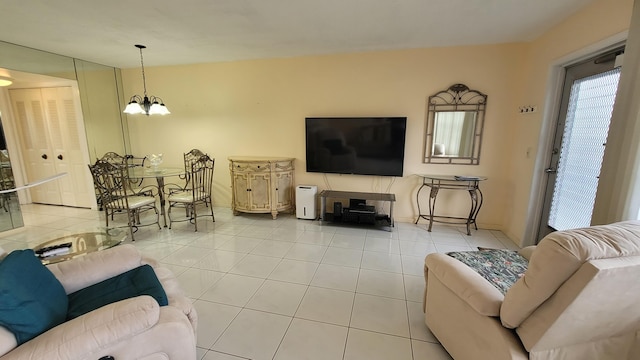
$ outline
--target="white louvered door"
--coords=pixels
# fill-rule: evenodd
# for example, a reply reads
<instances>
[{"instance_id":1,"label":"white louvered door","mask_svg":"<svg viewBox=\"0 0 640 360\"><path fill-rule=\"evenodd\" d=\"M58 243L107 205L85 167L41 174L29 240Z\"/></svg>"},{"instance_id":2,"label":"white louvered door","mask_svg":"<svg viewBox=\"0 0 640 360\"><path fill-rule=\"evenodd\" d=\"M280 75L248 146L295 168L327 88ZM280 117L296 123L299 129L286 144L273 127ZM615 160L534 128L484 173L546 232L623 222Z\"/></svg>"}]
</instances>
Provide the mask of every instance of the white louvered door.
<instances>
[{"instance_id":1,"label":"white louvered door","mask_svg":"<svg viewBox=\"0 0 640 360\"><path fill-rule=\"evenodd\" d=\"M32 201L38 203L83 207L91 207L93 202L93 193L92 182L87 178L88 173L83 146L84 134L80 124L81 118L74 99L73 89L69 87L56 87L52 88L10 90L10 94L21 133L23 148L26 153L28 181L33 181L62 172L68 173L68 175L48 184L31 188Z\"/></svg>"},{"instance_id":2,"label":"white louvered door","mask_svg":"<svg viewBox=\"0 0 640 360\"><path fill-rule=\"evenodd\" d=\"M621 69L613 67L615 56L609 56L607 61L602 60L604 57L568 68L565 82L561 110L551 163L546 171L549 175L546 197L538 237L538 241L552 231L590 226L603 157Z\"/></svg>"}]
</instances>

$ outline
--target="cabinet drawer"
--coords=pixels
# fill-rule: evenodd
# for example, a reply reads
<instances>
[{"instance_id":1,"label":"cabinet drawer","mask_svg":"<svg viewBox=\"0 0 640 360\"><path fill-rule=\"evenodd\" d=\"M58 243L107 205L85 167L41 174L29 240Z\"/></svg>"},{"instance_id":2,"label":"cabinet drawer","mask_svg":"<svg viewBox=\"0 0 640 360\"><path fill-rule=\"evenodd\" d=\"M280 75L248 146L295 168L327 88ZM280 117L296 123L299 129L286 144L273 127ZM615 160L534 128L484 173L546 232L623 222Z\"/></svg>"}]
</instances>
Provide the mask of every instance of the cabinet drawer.
<instances>
[{"instance_id":1,"label":"cabinet drawer","mask_svg":"<svg viewBox=\"0 0 640 360\"><path fill-rule=\"evenodd\" d=\"M254 163L238 162L232 162L231 165L231 170L235 172L270 172L270 164L267 162L258 162Z\"/></svg>"},{"instance_id":2,"label":"cabinet drawer","mask_svg":"<svg viewBox=\"0 0 640 360\"><path fill-rule=\"evenodd\" d=\"M274 163L274 170L277 171L289 171L294 169L293 162L294 161L282 161Z\"/></svg>"}]
</instances>

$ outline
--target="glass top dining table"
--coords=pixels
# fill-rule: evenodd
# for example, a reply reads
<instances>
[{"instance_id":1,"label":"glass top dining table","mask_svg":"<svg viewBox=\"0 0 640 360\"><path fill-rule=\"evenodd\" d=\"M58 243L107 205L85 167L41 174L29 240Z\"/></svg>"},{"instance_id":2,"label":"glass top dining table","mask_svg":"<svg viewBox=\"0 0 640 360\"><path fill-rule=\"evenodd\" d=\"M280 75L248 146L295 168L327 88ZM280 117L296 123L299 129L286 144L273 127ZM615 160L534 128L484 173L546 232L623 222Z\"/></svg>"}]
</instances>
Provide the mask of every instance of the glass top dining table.
<instances>
[{"instance_id":1,"label":"glass top dining table","mask_svg":"<svg viewBox=\"0 0 640 360\"><path fill-rule=\"evenodd\" d=\"M129 168L129 178L134 179L156 178L158 189L158 195L160 203L160 210L164 223L164 227L167 227L167 223L165 211L165 196L164 192L165 184L165 178L167 177L180 176L185 174L184 168L170 167L163 167L160 166L156 167L133 167Z\"/></svg>"}]
</instances>

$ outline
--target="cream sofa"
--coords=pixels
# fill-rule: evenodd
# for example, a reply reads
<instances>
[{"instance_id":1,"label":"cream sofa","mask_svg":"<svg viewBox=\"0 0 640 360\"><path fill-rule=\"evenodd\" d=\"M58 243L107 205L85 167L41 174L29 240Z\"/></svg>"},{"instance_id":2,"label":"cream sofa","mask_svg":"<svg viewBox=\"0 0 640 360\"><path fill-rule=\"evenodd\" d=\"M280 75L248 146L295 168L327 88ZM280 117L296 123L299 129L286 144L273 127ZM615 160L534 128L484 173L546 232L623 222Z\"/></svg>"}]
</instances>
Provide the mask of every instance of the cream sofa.
<instances>
[{"instance_id":1,"label":"cream sofa","mask_svg":"<svg viewBox=\"0 0 640 360\"><path fill-rule=\"evenodd\" d=\"M61 283L68 294L145 264L152 266L167 296L169 305L160 307L155 299L145 295L113 303L61 324L30 340L17 347L15 336L4 328L0 326L0 352L2 360L66 359L90 359L97 360L104 356L111 356L116 360L141 359L149 360L156 359L196 359L196 336L197 316L190 299L184 296L173 274L167 269L162 267L154 260L146 258L132 245L121 245L110 249L88 254L82 257L47 266Z\"/></svg>"},{"instance_id":2,"label":"cream sofa","mask_svg":"<svg viewBox=\"0 0 640 360\"><path fill-rule=\"evenodd\" d=\"M454 359L492 360L507 359L592 359L605 360L640 359L640 222L622 222L608 225L551 233L536 246L520 251L529 261L527 271L504 294L473 270L457 260L445 254L429 254L425 261L425 323Z\"/></svg>"}]
</instances>

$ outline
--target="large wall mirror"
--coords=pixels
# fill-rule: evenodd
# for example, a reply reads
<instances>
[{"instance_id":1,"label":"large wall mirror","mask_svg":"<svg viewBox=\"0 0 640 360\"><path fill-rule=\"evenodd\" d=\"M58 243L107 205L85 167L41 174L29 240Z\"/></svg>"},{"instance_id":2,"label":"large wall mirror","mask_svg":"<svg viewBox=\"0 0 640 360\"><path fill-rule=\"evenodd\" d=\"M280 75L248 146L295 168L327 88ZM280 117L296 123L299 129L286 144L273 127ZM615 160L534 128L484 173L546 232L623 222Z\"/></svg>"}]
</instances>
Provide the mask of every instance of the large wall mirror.
<instances>
[{"instance_id":1,"label":"large wall mirror","mask_svg":"<svg viewBox=\"0 0 640 360\"><path fill-rule=\"evenodd\" d=\"M475 165L479 164L483 128L487 96L479 91L469 89L465 84L456 84L429 97L427 107L426 129L423 153L425 163L460 164Z\"/></svg>"},{"instance_id":2,"label":"large wall mirror","mask_svg":"<svg viewBox=\"0 0 640 360\"><path fill-rule=\"evenodd\" d=\"M42 89L63 86L72 86L73 96L81 106L84 131L79 133L86 137L87 149L78 150L73 146L74 156L82 159L87 158L90 163L110 150L126 154L129 144L126 117L122 116L121 105L125 101L122 97L122 86L120 69L25 47L0 41L0 76L11 78L14 83L0 89L0 110L1 120L0 135L7 135L0 138L0 181L3 189L23 185L43 178L29 174L27 152L24 146L25 141L20 137L19 115L14 111L11 91L23 89ZM16 194L0 196L0 232L6 230L23 226L20 205L30 203L33 199L31 190L21 190ZM87 166L74 166L73 171L80 173L92 192L92 182ZM69 131L74 126L62 126L62 130ZM64 171L56 169L56 173Z\"/></svg>"}]
</instances>

